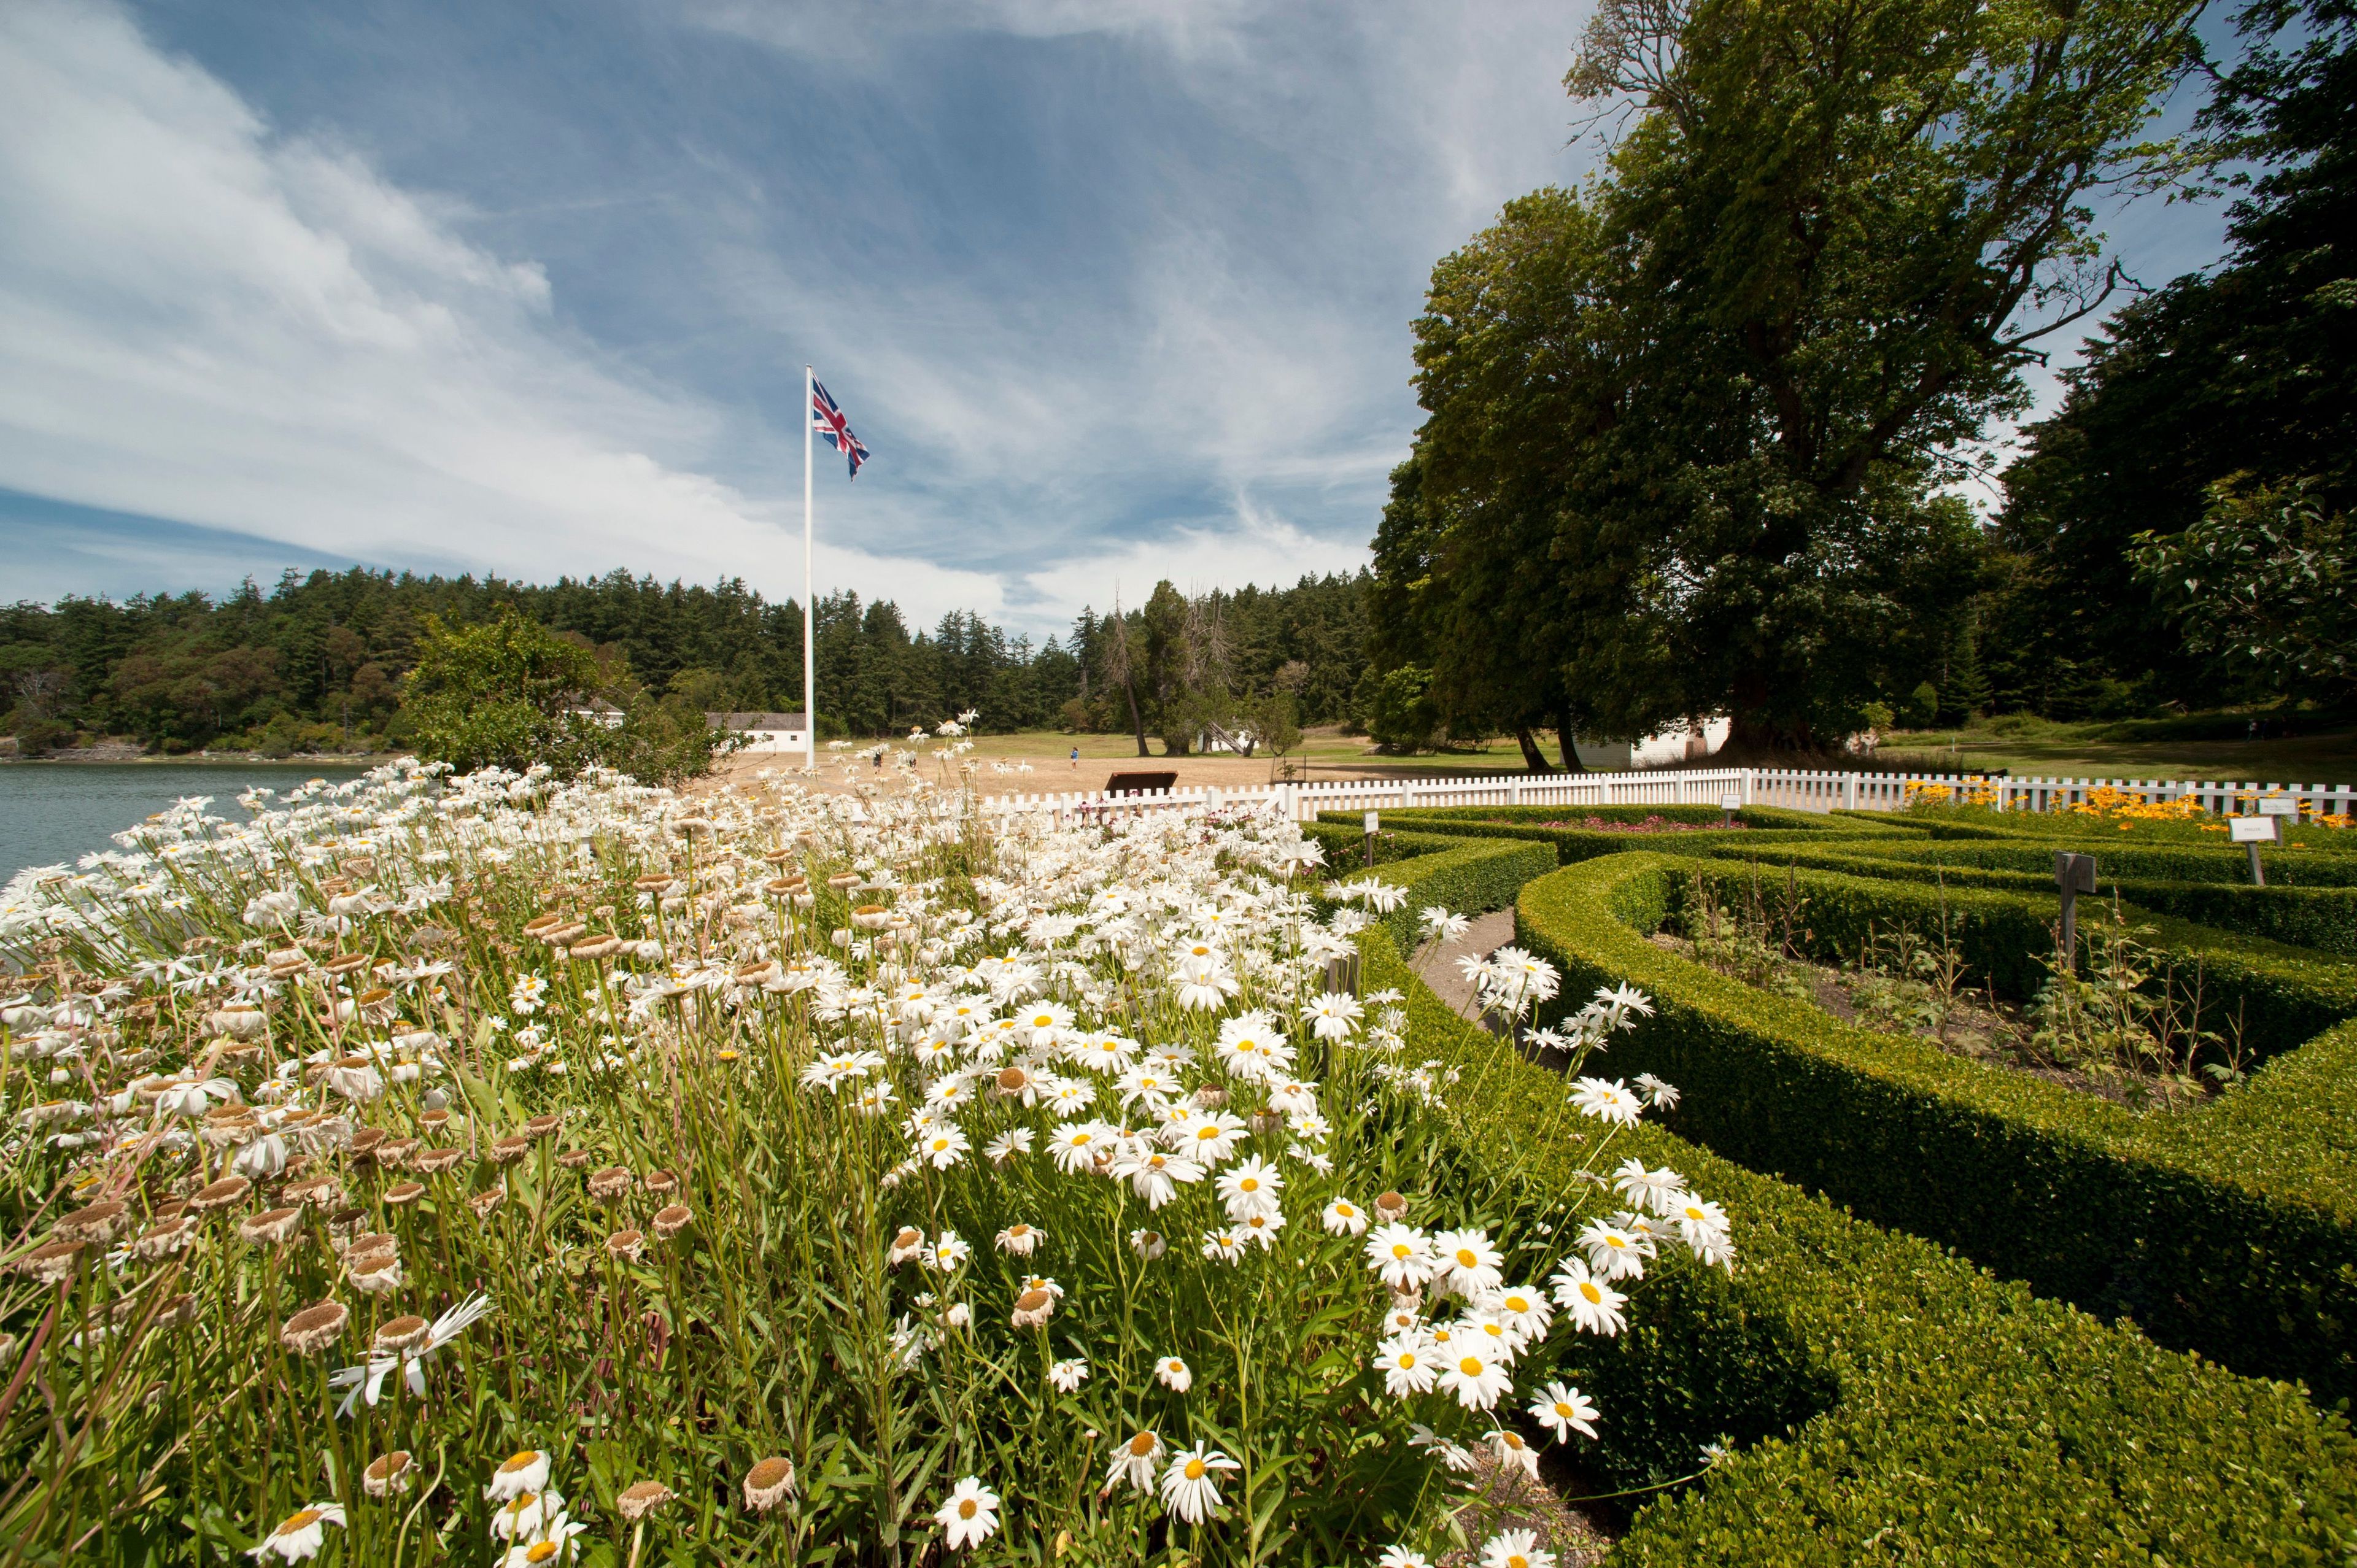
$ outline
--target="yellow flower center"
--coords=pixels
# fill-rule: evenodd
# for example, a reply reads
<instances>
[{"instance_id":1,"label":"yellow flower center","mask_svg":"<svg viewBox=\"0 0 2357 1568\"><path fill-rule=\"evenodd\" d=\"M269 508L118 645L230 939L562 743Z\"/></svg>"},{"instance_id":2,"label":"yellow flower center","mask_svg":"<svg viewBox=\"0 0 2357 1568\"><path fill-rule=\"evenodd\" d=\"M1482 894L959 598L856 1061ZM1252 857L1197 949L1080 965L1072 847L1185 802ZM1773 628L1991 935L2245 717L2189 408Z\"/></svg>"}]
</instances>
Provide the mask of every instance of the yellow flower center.
<instances>
[{"instance_id":1,"label":"yellow flower center","mask_svg":"<svg viewBox=\"0 0 2357 1568\"><path fill-rule=\"evenodd\" d=\"M283 1535L292 1533L308 1527L322 1517L320 1510L306 1509L290 1515L279 1527L276 1533Z\"/></svg>"},{"instance_id":2,"label":"yellow flower center","mask_svg":"<svg viewBox=\"0 0 2357 1568\"><path fill-rule=\"evenodd\" d=\"M1484 1370L1483 1363L1477 1358L1469 1356L1460 1360L1460 1373L1467 1377L1479 1377Z\"/></svg>"},{"instance_id":3,"label":"yellow flower center","mask_svg":"<svg viewBox=\"0 0 2357 1568\"><path fill-rule=\"evenodd\" d=\"M1188 1479L1193 1480L1200 1479L1205 1475L1207 1466L1204 1461L1199 1457L1189 1460L1185 1467L1185 1473Z\"/></svg>"},{"instance_id":4,"label":"yellow flower center","mask_svg":"<svg viewBox=\"0 0 2357 1568\"><path fill-rule=\"evenodd\" d=\"M1460 1269L1470 1270L1476 1267L1478 1262L1476 1254L1470 1249L1459 1249L1456 1254L1457 1264Z\"/></svg>"},{"instance_id":5,"label":"yellow flower center","mask_svg":"<svg viewBox=\"0 0 2357 1568\"><path fill-rule=\"evenodd\" d=\"M1600 1305L1600 1290L1593 1283L1582 1281L1577 1287L1581 1295L1592 1305Z\"/></svg>"},{"instance_id":6,"label":"yellow flower center","mask_svg":"<svg viewBox=\"0 0 2357 1568\"><path fill-rule=\"evenodd\" d=\"M1403 1351L1398 1358L1398 1366L1403 1369L1412 1369L1416 1364L1416 1357L1413 1351Z\"/></svg>"},{"instance_id":7,"label":"yellow flower center","mask_svg":"<svg viewBox=\"0 0 2357 1568\"><path fill-rule=\"evenodd\" d=\"M1684 1210L1685 1217L1692 1220L1699 1221L1704 1219L1704 1212L1698 1208L1688 1206Z\"/></svg>"},{"instance_id":8,"label":"yellow flower center","mask_svg":"<svg viewBox=\"0 0 2357 1568\"><path fill-rule=\"evenodd\" d=\"M1561 1418L1567 1420L1571 1419L1576 1412L1571 1405L1558 1402L1553 1407L1555 1413Z\"/></svg>"},{"instance_id":9,"label":"yellow flower center","mask_svg":"<svg viewBox=\"0 0 2357 1568\"><path fill-rule=\"evenodd\" d=\"M538 1451L520 1451L512 1455L500 1466L500 1473L507 1474L522 1470L537 1462L540 1457Z\"/></svg>"},{"instance_id":10,"label":"yellow flower center","mask_svg":"<svg viewBox=\"0 0 2357 1568\"><path fill-rule=\"evenodd\" d=\"M1128 1445L1131 1455L1141 1457L1150 1455L1157 1444L1157 1440L1154 1434L1140 1431L1130 1441Z\"/></svg>"},{"instance_id":11,"label":"yellow flower center","mask_svg":"<svg viewBox=\"0 0 2357 1568\"><path fill-rule=\"evenodd\" d=\"M1336 1205L1336 1211L1339 1216L1346 1219L1355 1217L1356 1211L1351 1206L1345 1203Z\"/></svg>"},{"instance_id":12,"label":"yellow flower center","mask_svg":"<svg viewBox=\"0 0 2357 1568\"><path fill-rule=\"evenodd\" d=\"M561 1548L557 1541L544 1540L533 1544L526 1552L526 1563L538 1563L547 1562L554 1558Z\"/></svg>"},{"instance_id":13,"label":"yellow flower center","mask_svg":"<svg viewBox=\"0 0 2357 1568\"><path fill-rule=\"evenodd\" d=\"M960 1501L958 1508L959 1514L962 1519L972 1520L978 1511L978 1504L974 1499L967 1498Z\"/></svg>"},{"instance_id":14,"label":"yellow flower center","mask_svg":"<svg viewBox=\"0 0 2357 1568\"><path fill-rule=\"evenodd\" d=\"M1247 1177L1240 1182L1240 1189L1246 1192L1257 1191L1259 1185L1256 1178Z\"/></svg>"},{"instance_id":15,"label":"yellow flower center","mask_svg":"<svg viewBox=\"0 0 2357 1568\"><path fill-rule=\"evenodd\" d=\"M1530 1568L1528 1559L1518 1553L1508 1555L1506 1562L1508 1568Z\"/></svg>"},{"instance_id":16,"label":"yellow flower center","mask_svg":"<svg viewBox=\"0 0 2357 1568\"><path fill-rule=\"evenodd\" d=\"M1412 1249L1403 1243L1395 1243L1393 1249L1393 1254L1396 1260L1404 1260L1412 1255Z\"/></svg>"}]
</instances>

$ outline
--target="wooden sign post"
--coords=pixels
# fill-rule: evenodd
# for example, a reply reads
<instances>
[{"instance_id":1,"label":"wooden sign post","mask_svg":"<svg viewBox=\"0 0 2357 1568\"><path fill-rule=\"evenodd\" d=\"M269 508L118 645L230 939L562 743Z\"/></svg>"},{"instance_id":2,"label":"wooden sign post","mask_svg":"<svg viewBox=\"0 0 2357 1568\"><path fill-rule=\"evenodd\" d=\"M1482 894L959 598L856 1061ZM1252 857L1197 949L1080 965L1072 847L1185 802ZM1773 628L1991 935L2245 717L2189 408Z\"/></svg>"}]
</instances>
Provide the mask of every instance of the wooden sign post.
<instances>
[{"instance_id":1,"label":"wooden sign post","mask_svg":"<svg viewBox=\"0 0 2357 1568\"><path fill-rule=\"evenodd\" d=\"M1736 814L1742 807L1742 799L1739 793L1730 791L1722 795L1720 803L1723 814L1722 826L1731 828L1735 823Z\"/></svg>"},{"instance_id":2,"label":"wooden sign post","mask_svg":"<svg viewBox=\"0 0 2357 1568\"><path fill-rule=\"evenodd\" d=\"M2075 899L2078 893L2095 891L2097 870L2094 855L2058 851L2054 856L2054 873L2061 897L2060 950L2070 971L2075 974L2077 951L2076 941Z\"/></svg>"},{"instance_id":3,"label":"wooden sign post","mask_svg":"<svg viewBox=\"0 0 2357 1568\"><path fill-rule=\"evenodd\" d=\"M2260 815L2229 818L2231 842L2244 844L2247 848L2252 886L2265 886L2264 871L2260 854L2260 844L2280 843L2279 814L2268 813ZM2273 801L2262 801L2262 808L2277 803Z\"/></svg>"},{"instance_id":4,"label":"wooden sign post","mask_svg":"<svg viewBox=\"0 0 2357 1568\"><path fill-rule=\"evenodd\" d=\"M1370 809L1364 813L1363 820L1365 864L1370 870L1374 866L1376 841L1379 831L1379 811Z\"/></svg>"}]
</instances>

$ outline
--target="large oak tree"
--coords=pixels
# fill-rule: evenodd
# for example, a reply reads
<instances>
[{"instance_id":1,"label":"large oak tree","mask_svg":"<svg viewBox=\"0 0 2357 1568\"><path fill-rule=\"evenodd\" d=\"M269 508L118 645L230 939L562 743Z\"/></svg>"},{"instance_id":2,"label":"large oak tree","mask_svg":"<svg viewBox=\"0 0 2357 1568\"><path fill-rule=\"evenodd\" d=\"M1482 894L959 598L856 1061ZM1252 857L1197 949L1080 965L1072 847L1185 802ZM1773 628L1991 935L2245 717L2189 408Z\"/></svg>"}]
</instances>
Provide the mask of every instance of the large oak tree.
<instances>
[{"instance_id":1,"label":"large oak tree","mask_svg":"<svg viewBox=\"0 0 2357 1568\"><path fill-rule=\"evenodd\" d=\"M1975 584L1975 536L1964 507L1943 495L1963 446L2026 403L2021 373L2052 333L2099 306L2117 281L2092 231L2091 197L2166 179L2175 149L2142 139L2159 96L2193 59L2194 0L1606 0L1568 79L1572 91L1619 127L1603 175L1583 190L1537 192L1437 267L1418 336L1419 395L1428 413L1376 545L1394 659L1429 665L1435 691L1469 715L1566 705L1600 728L1628 734L1683 714L1726 711L1751 743L1810 746L1856 725L1870 701L1908 692L1954 642L1956 610Z\"/></svg>"}]
</instances>

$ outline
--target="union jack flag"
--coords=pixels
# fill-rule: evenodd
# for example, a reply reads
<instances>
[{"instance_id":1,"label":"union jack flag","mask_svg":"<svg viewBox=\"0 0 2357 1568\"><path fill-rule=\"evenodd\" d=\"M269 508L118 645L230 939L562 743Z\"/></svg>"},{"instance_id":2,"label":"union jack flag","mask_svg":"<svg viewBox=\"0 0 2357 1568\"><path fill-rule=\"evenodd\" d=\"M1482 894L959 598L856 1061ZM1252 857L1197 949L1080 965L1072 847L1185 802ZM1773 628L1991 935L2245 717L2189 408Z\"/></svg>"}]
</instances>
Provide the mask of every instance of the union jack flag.
<instances>
[{"instance_id":1,"label":"union jack flag","mask_svg":"<svg viewBox=\"0 0 2357 1568\"><path fill-rule=\"evenodd\" d=\"M855 479L861 465L869 458L869 452L852 432L845 417L822 384L813 381L811 418L815 433L835 449L846 455L850 477Z\"/></svg>"}]
</instances>

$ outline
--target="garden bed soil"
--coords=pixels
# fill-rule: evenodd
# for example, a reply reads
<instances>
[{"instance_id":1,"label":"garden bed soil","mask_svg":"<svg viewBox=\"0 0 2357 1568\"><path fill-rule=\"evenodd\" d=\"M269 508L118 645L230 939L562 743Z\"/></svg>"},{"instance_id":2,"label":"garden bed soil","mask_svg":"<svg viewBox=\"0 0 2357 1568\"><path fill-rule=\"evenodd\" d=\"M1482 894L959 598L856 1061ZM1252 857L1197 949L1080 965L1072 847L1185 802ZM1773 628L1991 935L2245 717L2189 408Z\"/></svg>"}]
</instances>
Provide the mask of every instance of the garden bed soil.
<instances>
[{"instance_id":1,"label":"garden bed soil","mask_svg":"<svg viewBox=\"0 0 2357 1568\"><path fill-rule=\"evenodd\" d=\"M1841 969L1805 959L1787 958L1784 964L1807 981L1814 1004L1840 1021L1877 1032L1907 1034L1951 1055L2013 1071L2137 1109L2157 1103L2149 1085L2115 1077L2094 1075L2040 1058L2031 1053L2032 1027L2022 1007L1979 992L1960 998L1952 1012L1946 1037L1928 1026L1895 1031L1858 1007ZM1692 940L1668 932L1655 932L1649 940L1654 944L1699 963ZM2214 1090L2205 1085L2190 1096L2180 1089L2164 1101L2206 1099Z\"/></svg>"},{"instance_id":2,"label":"garden bed soil","mask_svg":"<svg viewBox=\"0 0 2357 1568\"><path fill-rule=\"evenodd\" d=\"M1437 1560L1436 1568L1473 1568L1480 1562L1480 1547L1502 1530L1534 1531L1540 1548L1554 1554L1557 1568L1592 1568L1602 1563L1629 1526L1629 1516L1617 1501L1585 1501L1596 1485L1552 1443L1540 1451L1540 1477L1534 1481L1515 1467L1501 1466L1486 1446L1475 1448L1476 1465L1469 1478L1474 1492L1461 1509L1459 1521L1470 1546L1448 1552Z\"/></svg>"}]
</instances>

